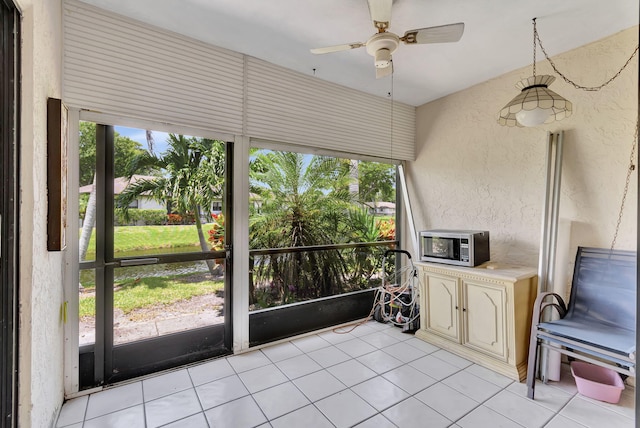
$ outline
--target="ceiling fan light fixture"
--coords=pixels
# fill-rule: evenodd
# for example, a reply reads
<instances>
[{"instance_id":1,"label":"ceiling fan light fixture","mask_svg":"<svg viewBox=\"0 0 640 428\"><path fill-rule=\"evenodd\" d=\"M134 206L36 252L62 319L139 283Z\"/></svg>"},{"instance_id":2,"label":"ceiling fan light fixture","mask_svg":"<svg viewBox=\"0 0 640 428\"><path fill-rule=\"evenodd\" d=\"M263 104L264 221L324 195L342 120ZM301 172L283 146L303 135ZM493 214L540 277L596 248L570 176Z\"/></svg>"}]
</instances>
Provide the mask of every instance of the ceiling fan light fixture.
<instances>
[{"instance_id":1,"label":"ceiling fan light fixture","mask_svg":"<svg viewBox=\"0 0 640 428\"><path fill-rule=\"evenodd\" d=\"M400 42L407 44L445 43L458 41L461 37L464 30L464 23L459 23L409 30L401 37L389 31L393 0L367 0L369 8L370 17L377 32L364 43L360 42L311 49L311 54L323 54L348 50L365 47L368 54L374 57L374 62L377 78L385 77L393 73L393 67L392 56L399 46Z\"/></svg>"},{"instance_id":2,"label":"ceiling fan light fixture","mask_svg":"<svg viewBox=\"0 0 640 428\"><path fill-rule=\"evenodd\" d=\"M384 49L380 49L375 52L375 67L378 68L385 68L389 66L391 61L391 53L389 49L386 49L382 48Z\"/></svg>"},{"instance_id":3,"label":"ceiling fan light fixture","mask_svg":"<svg viewBox=\"0 0 640 428\"><path fill-rule=\"evenodd\" d=\"M572 103L556 93L547 88L556 78L550 75L541 75L530 77L522 80L515 86L522 91L504 107L500 112L498 123L505 126L510 126L531 127L564 119L572 114Z\"/></svg>"}]
</instances>

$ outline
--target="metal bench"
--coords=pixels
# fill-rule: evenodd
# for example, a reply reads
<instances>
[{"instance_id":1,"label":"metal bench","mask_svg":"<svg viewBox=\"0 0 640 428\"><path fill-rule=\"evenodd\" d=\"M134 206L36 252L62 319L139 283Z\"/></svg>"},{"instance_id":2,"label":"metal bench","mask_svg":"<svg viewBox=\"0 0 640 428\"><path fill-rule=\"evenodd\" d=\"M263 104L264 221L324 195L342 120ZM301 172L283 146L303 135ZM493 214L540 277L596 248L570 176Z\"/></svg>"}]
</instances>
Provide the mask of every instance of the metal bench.
<instances>
[{"instance_id":1,"label":"metal bench","mask_svg":"<svg viewBox=\"0 0 640 428\"><path fill-rule=\"evenodd\" d=\"M635 377L636 323L636 276L637 252L594 248L579 247L577 253L568 308L559 294L549 292L540 294L535 301L531 331L527 373L528 398L534 399L535 380L540 348L547 348L574 358L612 369L622 374ZM560 319L544 322L542 317L546 308L552 308L558 311Z\"/></svg>"}]
</instances>

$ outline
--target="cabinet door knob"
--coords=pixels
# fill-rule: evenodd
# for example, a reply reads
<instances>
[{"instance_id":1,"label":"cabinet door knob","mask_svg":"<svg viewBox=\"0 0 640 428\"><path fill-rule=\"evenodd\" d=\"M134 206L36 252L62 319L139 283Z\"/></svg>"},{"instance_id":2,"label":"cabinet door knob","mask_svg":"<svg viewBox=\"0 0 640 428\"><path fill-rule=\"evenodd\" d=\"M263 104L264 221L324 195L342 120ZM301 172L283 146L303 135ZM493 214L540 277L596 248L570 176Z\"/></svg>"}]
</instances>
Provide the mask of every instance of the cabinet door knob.
<instances>
[{"instance_id":1,"label":"cabinet door knob","mask_svg":"<svg viewBox=\"0 0 640 428\"><path fill-rule=\"evenodd\" d=\"M463 308L463 312L466 312L466 308Z\"/></svg>"},{"instance_id":2,"label":"cabinet door knob","mask_svg":"<svg viewBox=\"0 0 640 428\"><path fill-rule=\"evenodd\" d=\"M457 306L455 306L455 309L457 310L460 308Z\"/></svg>"}]
</instances>

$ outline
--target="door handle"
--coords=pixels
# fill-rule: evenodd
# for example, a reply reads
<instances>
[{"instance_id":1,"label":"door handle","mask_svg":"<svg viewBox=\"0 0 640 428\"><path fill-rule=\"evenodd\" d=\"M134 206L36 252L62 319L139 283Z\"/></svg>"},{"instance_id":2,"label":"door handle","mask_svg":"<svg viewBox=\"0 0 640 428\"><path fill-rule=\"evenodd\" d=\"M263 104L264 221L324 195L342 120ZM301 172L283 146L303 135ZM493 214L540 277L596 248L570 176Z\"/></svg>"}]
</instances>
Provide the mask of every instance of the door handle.
<instances>
[{"instance_id":1,"label":"door handle","mask_svg":"<svg viewBox=\"0 0 640 428\"><path fill-rule=\"evenodd\" d=\"M139 259L136 259L120 260L120 267L125 267L143 265L147 265L156 264L159 262L159 258L143 258Z\"/></svg>"}]
</instances>

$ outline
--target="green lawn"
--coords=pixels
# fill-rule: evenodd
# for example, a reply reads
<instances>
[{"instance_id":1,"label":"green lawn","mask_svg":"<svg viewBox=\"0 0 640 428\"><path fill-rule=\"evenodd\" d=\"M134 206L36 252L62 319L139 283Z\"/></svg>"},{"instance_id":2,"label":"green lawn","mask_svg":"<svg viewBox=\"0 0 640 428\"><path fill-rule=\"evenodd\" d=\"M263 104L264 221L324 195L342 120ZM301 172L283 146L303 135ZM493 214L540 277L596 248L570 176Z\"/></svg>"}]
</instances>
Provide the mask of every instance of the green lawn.
<instances>
[{"instance_id":1,"label":"green lawn","mask_svg":"<svg viewBox=\"0 0 640 428\"><path fill-rule=\"evenodd\" d=\"M221 281L214 281L210 280L195 282L186 279L193 275L184 275L182 276L158 277L150 277L128 280L116 284L117 289L114 293L114 307L120 309L125 313L129 313L135 309L147 307L158 304L167 304L197 296L212 293L223 289L225 284ZM80 317L89 316L95 316L95 297L84 297L80 296Z\"/></svg>"},{"instance_id":2,"label":"green lawn","mask_svg":"<svg viewBox=\"0 0 640 428\"><path fill-rule=\"evenodd\" d=\"M199 241L195 225L174 225L168 226L160 225L158 226L118 226L114 228L114 238L115 252L121 252L140 251L157 248L170 248L195 247L199 247ZM95 258L95 228L90 238L89 249L86 256L86 260L91 260ZM206 224L202 228L207 238L210 225Z\"/></svg>"},{"instance_id":3,"label":"green lawn","mask_svg":"<svg viewBox=\"0 0 640 428\"><path fill-rule=\"evenodd\" d=\"M124 313L128 313L135 309L143 308L157 304L168 304L195 296L211 293L223 289L224 285L222 281L206 281L196 282L184 281L190 275L182 276L146 277L117 283L114 295L114 307L121 309ZM187 252L190 248L199 247L199 241L195 225L176 225L162 226L118 226L114 228L114 241L116 257L119 253L141 251L166 248L184 248ZM80 317L87 316L95 316L95 298L80 296ZM87 254L86 260L95 259L95 229L91 237ZM92 287L91 281L81 281L89 292ZM208 235L209 225L203 225L203 232Z\"/></svg>"}]
</instances>

